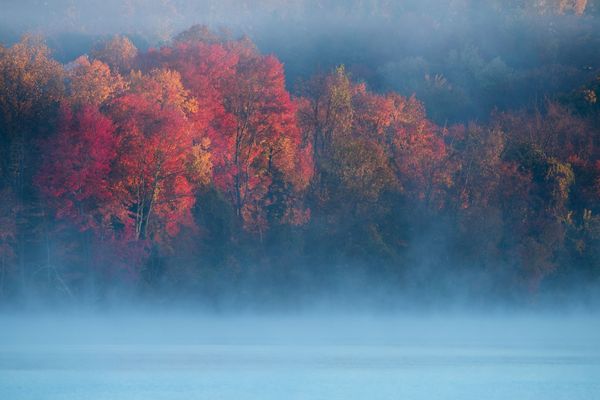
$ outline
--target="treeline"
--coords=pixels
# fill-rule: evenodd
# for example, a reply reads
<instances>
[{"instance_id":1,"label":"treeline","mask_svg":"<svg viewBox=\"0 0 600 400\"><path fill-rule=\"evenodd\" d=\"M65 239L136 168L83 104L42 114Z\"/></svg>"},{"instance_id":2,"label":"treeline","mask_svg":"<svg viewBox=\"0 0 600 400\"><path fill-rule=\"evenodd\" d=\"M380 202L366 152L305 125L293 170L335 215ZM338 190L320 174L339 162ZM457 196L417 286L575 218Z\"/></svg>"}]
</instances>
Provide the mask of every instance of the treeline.
<instances>
[{"instance_id":1,"label":"treeline","mask_svg":"<svg viewBox=\"0 0 600 400\"><path fill-rule=\"evenodd\" d=\"M0 294L3 301L34 295L44 298L104 300L114 290L161 298L196 297L209 301L231 298L276 302L331 293L345 288L384 288L390 296L411 293L426 298L454 293L491 298L528 298L539 292L568 293L593 287L600 276L600 174L598 80L531 109L493 113L485 124L439 125L428 119L423 104L414 97L374 93L341 66L300 82L293 95L286 89L283 64L274 56L261 54L249 39L231 39L195 25L162 47L140 52L127 37L118 36L98 44L90 53L64 65L56 62L42 41L31 36L10 47L0 47Z\"/></svg>"}]
</instances>

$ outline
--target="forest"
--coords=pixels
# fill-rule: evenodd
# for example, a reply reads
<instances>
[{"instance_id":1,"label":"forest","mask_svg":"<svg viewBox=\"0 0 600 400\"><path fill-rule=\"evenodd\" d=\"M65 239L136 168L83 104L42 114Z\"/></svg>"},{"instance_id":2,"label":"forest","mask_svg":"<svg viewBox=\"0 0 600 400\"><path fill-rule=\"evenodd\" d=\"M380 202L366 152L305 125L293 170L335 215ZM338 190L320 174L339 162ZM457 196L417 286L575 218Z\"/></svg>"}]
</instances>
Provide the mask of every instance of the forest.
<instances>
[{"instance_id":1,"label":"forest","mask_svg":"<svg viewBox=\"0 0 600 400\"><path fill-rule=\"evenodd\" d=\"M294 307L323 300L346 303L361 301L393 307L447 303L565 304L576 299L587 305L597 300L600 285L600 2L591 0L521 1L450 1L430 12L433 1L354 1L342 7L335 1L262 1L241 7L234 21L226 18L236 2L166 1L146 7L144 0L126 1L116 16L86 9L86 2L56 1L52 10L60 17L43 26L43 1L8 2L0 27L0 306L64 303L100 304L115 301L198 302L213 307ZM11 17L30 10L29 19ZM127 16L139 16L134 26Z\"/></svg>"}]
</instances>

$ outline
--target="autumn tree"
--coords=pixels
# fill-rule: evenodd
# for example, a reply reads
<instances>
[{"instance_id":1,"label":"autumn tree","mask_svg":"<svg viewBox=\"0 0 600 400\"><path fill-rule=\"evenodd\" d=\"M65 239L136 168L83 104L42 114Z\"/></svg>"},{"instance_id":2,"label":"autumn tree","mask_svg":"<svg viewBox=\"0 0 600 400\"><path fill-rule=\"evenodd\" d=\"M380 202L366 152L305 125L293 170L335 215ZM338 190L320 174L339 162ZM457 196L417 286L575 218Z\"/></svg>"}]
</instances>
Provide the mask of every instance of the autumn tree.
<instances>
[{"instance_id":1,"label":"autumn tree","mask_svg":"<svg viewBox=\"0 0 600 400\"><path fill-rule=\"evenodd\" d=\"M92 58L103 62L109 66L113 70L122 74L128 74L135 66L136 58L139 54L137 49L130 39L124 36L117 35L108 40L100 42L95 46L91 53Z\"/></svg>"},{"instance_id":2,"label":"autumn tree","mask_svg":"<svg viewBox=\"0 0 600 400\"><path fill-rule=\"evenodd\" d=\"M81 56L70 64L66 74L67 78L68 97L73 104L97 106L103 105L125 91L128 83L117 73L112 71L108 65L98 60L91 60L85 56Z\"/></svg>"},{"instance_id":3,"label":"autumn tree","mask_svg":"<svg viewBox=\"0 0 600 400\"><path fill-rule=\"evenodd\" d=\"M144 249L153 244L164 246L176 235L182 225L191 225L190 209L194 203L194 191L197 186L206 184L210 177L210 158L206 150L208 143L195 134L190 118L196 111L197 103L182 86L178 73L167 70L154 70L147 74L133 73L127 83L127 91L114 96L100 111L97 104L64 104L58 132L44 143L44 163L36 181L41 191L53 208L58 219L68 221L82 231L92 233L94 262L131 269L143 261Z\"/></svg>"},{"instance_id":4,"label":"autumn tree","mask_svg":"<svg viewBox=\"0 0 600 400\"><path fill-rule=\"evenodd\" d=\"M331 236L335 242L345 241L348 253L361 252L365 258L375 254L397 257L397 243L406 241L406 217L410 215L424 219L428 217L423 214L443 207L446 192L452 183L452 163L449 159L443 131L427 120L423 106L414 98L405 98L395 94L381 95L370 92L364 84L353 83L345 68L340 67L327 75L319 75L303 85L303 98L300 103L299 118L305 140L312 143L315 162L315 174L311 184L311 204L315 212L315 218L327 226L328 232L336 232ZM322 238L323 244L331 238Z\"/></svg>"},{"instance_id":5,"label":"autumn tree","mask_svg":"<svg viewBox=\"0 0 600 400\"><path fill-rule=\"evenodd\" d=\"M445 140L446 131L437 127L426 118L424 107L420 102L413 97L408 99L392 94L390 99L393 104L393 118L387 132L387 140L394 168L403 191L407 195L424 202L427 207L439 208L443 207L447 189L453 185L452 178L452 173L455 167L448 158L448 152Z\"/></svg>"},{"instance_id":6,"label":"autumn tree","mask_svg":"<svg viewBox=\"0 0 600 400\"><path fill-rule=\"evenodd\" d=\"M313 157L317 163L326 156L326 152L330 151L334 138L350 131L353 118L352 97L353 86L343 66L336 69L333 73L328 75L318 74L305 84L302 90L303 95L306 100L299 111L302 127L305 133L312 142Z\"/></svg>"},{"instance_id":7,"label":"autumn tree","mask_svg":"<svg viewBox=\"0 0 600 400\"><path fill-rule=\"evenodd\" d=\"M448 193L452 226L455 233L452 246L456 264L475 271L493 271L497 275L509 276L516 271L523 271L523 266L520 262L520 255L515 253L515 249L523 243L528 233L526 225L522 223L529 213L532 178L530 173L522 168L517 162L504 159L507 139L505 132L499 128L480 125L472 122L466 125L453 126L448 131L448 140L452 144L450 157L455 165L453 177L454 184Z\"/></svg>"},{"instance_id":8,"label":"autumn tree","mask_svg":"<svg viewBox=\"0 0 600 400\"><path fill-rule=\"evenodd\" d=\"M195 98L198 103L198 111L193 117L196 132L215 136L217 131L227 128L231 122L227 116L222 100L221 83L234 74L238 58L236 53L227 49L223 44L211 41L196 40L196 36L192 34L193 40L185 41L177 40L172 45L150 50L146 53L140 56L140 65L142 70L147 72L157 68L168 68L178 72L185 86Z\"/></svg>"},{"instance_id":9,"label":"autumn tree","mask_svg":"<svg viewBox=\"0 0 600 400\"><path fill-rule=\"evenodd\" d=\"M586 121L558 103L547 102L542 110L538 109L531 113L524 111L500 114L496 116L496 125L507 133L507 147L504 158L517 164L521 170L527 172L531 177L530 193L524 197L528 203L527 211L520 216L518 226L524 237L520 246L523 259L522 266L535 286L561 266L561 260L576 256L578 250L574 249L571 243L579 243L581 230L575 227L591 217L589 213L596 202L593 191L595 177L594 162L598 157L597 143L589 133L594 130ZM569 236L574 234L576 239Z\"/></svg>"},{"instance_id":10,"label":"autumn tree","mask_svg":"<svg viewBox=\"0 0 600 400\"><path fill-rule=\"evenodd\" d=\"M131 91L110 104L110 114L117 127L116 134L120 143L119 156L114 165L115 180L113 190L119 198L121 207L118 217L127 235L139 240L162 240L175 235L181 225L191 222L190 209L194 202L192 181L208 176L209 162L199 151L204 144L194 142L193 126L188 117L197 111L197 103L182 86L178 73L167 70L155 70L146 75L132 74Z\"/></svg>"},{"instance_id":11,"label":"autumn tree","mask_svg":"<svg viewBox=\"0 0 600 400\"><path fill-rule=\"evenodd\" d=\"M451 184L451 175L449 165L445 163L447 155L443 132L427 120L422 104L413 98L408 99L394 94L384 96L370 93L364 84L353 84L344 68L340 67L328 76L316 78L307 84L307 89L304 93L306 98L300 111L303 130L313 143L313 148L318 177L324 174L336 174L335 169L339 162L331 162L331 157L353 141L355 146L361 142L369 148L368 153L379 154L381 165L377 168L364 168L362 172L360 163L355 165L354 176L360 176L367 171L371 173L389 171L378 177L371 177L382 184L375 195L384 188L391 188L395 186L407 195L433 204L437 199L439 192ZM360 154L355 149L355 154L348 153L348 158ZM327 165L334 170L327 171ZM386 174L393 177L383 178Z\"/></svg>"},{"instance_id":12,"label":"autumn tree","mask_svg":"<svg viewBox=\"0 0 600 400\"><path fill-rule=\"evenodd\" d=\"M64 90L62 65L50 58L49 49L37 38L27 36L18 43L9 48L0 48L0 132L5 152L2 157L2 171L10 176L18 192L22 191L30 172L25 170L30 166L28 149L39 135L47 135L50 128L53 115L63 95Z\"/></svg>"},{"instance_id":13,"label":"autumn tree","mask_svg":"<svg viewBox=\"0 0 600 400\"><path fill-rule=\"evenodd\" d=\"M567 206L574 207L577 212L581 212L595 201L591 190L595 176L595 162L600 156L598 144L591 133L595 129L587 121L560 104L547 102L543 110L536 110L531 114L524 111L498 114L495 121L507 134L509 147L507 155L522 162L524 167L536 172L540 180L549 184L543 191L549 204L565 204L569 197L578 199L579 204L572 202ZM558 187L563 186L562 179L575 172L580 178L570 183L568 192ZM559 207L562 211L557 216L565 216L566 207Z\"/></svg>"},{"instance_id":14,"label":"autumn tree","mask_svg":"<svg viewBox=\"0 0 600 400\"><path fill-rule=\"evenodd\" d=\"M89 105L75 111L71 110L70 106L66 105L61 109L61 117L57 134L48 139L43 146L43 161L40 174L37 178L38 187L50 202L59 219L68 219L83 231L90 229L99 231L110 227L112 214L116 206L110 174L117 154L118 143L113 122L99 111L95 106Z\"/></svg>"},{"instance_id":15,"label":"autumn tree","mask_svg":"<svg viewBox=\"0 0 600 400\"><path fill-rule=\"evenodd\" d=\"M217 187L226 194L234 208L235 214L248 230L265 231L267 224L265 208L274 197L268 195L275 176L294 193L307 186L312 169L305 149L307 144L302 141L296 124L295 105L286 89L282 64L273 57L260 55L253 45L246 40L235 41L220 39L201 29L195 29L179 36L172 46L150 52L141 62L148 69L154 65L171 68L180 72L183 81L197 99L199 111L195 118L196 130L207 134L211 141L214 167L214 181Z\"/></svg>"},{"instance_id":16,"label":"autumn tree","mask_svg":"<svg viewBox=\"0 0 600 400\"><path fill-rule=\"evenodd\" d=\"M216 181L230 196L237 214L250 226L259 227L264 224L261 203L264 199L272 182L274 171L279 171L286 177L291 177L295 174L308 171L296 170L297 157L301 154L298 150L302 144L296 123L295 108L285 87L282 65L273 57L264 57L242 48L235 74L223 86L223 103L227 112L233 117L233 124L230 131L221 136L219 143L215 138L215 145L222 146L215 151L223 157L218 160L216 172Z\"/></svg>"},{"instance_id":17,"label":"autumn tree","mask_svg":"<svg viewBox=\"0 0 600 400\"><path fill-rule=\"evenodd\" d=\"M38 148L38 141L51 134L54 128L59 104L64 95L63 69L61 65L51 58L49 49L38 37L26 36L19 42L8 48L0 47L0 177L2 181L0 185L10 189L16 206L8 208L13 210L16 223L15 233L15 260L22 290L27 290L30 275L31 253L25 250L30 246L34 246L38 239L40 217L43 213L43 205L37 201L32 183L32 179L39 165Z\"/></svg>"}]
</instances>

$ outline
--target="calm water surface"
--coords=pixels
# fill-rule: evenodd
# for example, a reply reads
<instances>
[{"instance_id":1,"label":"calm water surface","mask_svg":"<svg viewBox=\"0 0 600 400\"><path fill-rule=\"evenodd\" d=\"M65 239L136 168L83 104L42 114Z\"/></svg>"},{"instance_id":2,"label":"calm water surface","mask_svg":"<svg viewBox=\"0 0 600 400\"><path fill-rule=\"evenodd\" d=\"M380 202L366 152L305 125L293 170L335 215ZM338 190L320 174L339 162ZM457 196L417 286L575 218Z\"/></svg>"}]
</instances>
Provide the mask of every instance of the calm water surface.
<instances>
[{"instance_id":1,"label":"calm water surface","mask_svg":"<svg viewBox=\"0 0 600 400\"><path fill-rule=\"evenodd\" d=\"M451 323L378 320L344 322L328 320L293 321L261 320L257 322L247 318L242 321L198 321L190 324L181 319L158 324L149 320L125 323L92 321L56 323L51 319L29 322L3 320L0 349L0 399L12 400L31 399L97 400L204 399L238 400L243 399L428 399L494 399L587 400L600 398L600 334L595 323L518 321L505 330L507 320L482 323L455 321Z\"/></svg>"}]
</instances>

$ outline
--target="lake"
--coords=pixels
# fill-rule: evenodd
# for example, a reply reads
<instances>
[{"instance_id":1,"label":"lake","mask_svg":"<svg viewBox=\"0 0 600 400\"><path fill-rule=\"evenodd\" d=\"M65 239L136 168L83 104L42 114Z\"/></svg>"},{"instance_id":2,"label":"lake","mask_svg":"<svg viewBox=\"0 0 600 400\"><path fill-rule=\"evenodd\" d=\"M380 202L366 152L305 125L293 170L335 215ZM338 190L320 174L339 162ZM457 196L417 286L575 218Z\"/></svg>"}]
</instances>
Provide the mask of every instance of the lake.
<instances>
[{"instance_id":1,"label":"lake","mask_svg":"<svg viewBox=\"0 0 600 400\"><path fill-rule=\"evenodd\" d=\"M47 315L23 318L13 316L1 318L0 349L0 399L96 400L205 399L217 400L270 399L416 399L506 400L543 399L588 400L600 397L600 332L595 318L555 318L535 320L531 318L476 319L343 317L279 318L217 318L128 316L93 318L67 318Z\"/></svg>"}]
</instances>

